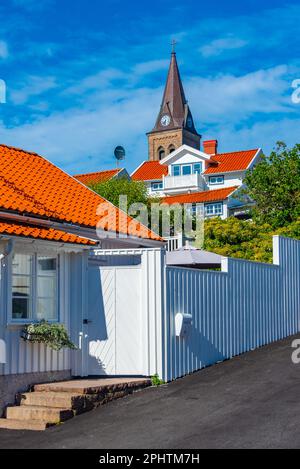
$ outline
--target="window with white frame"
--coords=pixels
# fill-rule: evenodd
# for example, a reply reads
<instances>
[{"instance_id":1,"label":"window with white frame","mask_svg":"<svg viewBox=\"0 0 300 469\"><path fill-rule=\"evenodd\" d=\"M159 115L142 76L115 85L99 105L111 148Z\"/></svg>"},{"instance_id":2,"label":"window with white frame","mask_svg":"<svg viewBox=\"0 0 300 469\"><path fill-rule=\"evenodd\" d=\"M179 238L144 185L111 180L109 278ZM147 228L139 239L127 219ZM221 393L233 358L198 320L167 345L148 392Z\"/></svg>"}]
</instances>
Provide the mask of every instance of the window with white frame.
<instances>
[{"instance_id":1,"label":"window with white frame","mask_svg":"<svg viewBox=\"0 0 300 469\"><path fill-rule=\"evenodd\" d=\"M152 191L156 191L163 190L163 183L161 182L152 182L151 185L151 189Z\"/></svg>"},{"instance_id":2,"label":"window with white frame","mask_svg":"<svg viewBox=\"0 0 300 469\"><path fill-rule=\"evenodd\" d=\"M12 320L40 320L44 319L49 321L58 320L58 256L43 256L36 254L14 253L12 263Z\"/></svg>"},{"instance_id":3,"label":"window with white frame","mask_svg":"<svg viewBox=\"0 0 300 469\"><path fill-rule=\"evenodd\" d=\"M222 175L218 175L220 176L210 176L209 179L209 184L211 185L215 185L224 184L224 176Z\"/></svg>"},{"instance_id":4,"label":"window with white frame","mask_svg":"<svg viewBox=\"0 0 300 469\"><path fill-rule=\"evenodd\" d=\"M199 163L189 164L176 164L172 165L171 170L171 174L174 176L178 176L196 174L201 174L202 172L202 162L197 162Z\"/></svg>"},{"instance_id":5,"label":"window with white frame","mask_svg":"<svg viewBox=\"0 0 300 469\"><path fill-rule=\"evenodd\" d=\"M223 204L222 202L218 202L216 203L211 203L205 204L205 215L210 216L218 216L223 214Z\"/></svg>"}]
</instances>

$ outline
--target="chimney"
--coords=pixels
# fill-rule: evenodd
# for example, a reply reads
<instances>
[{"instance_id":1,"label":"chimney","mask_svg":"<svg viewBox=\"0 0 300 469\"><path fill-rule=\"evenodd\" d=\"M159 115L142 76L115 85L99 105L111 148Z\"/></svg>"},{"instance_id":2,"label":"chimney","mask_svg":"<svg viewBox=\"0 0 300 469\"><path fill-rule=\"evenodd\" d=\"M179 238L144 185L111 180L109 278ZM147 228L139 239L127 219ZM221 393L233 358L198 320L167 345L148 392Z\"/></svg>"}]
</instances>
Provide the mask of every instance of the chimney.
<instances>
[{"instance_id":1,"label":"chimney","mask_svg":"<svg viewBox=\"0 0 300 469\"><path fill-rule=\"evenodd\" d=\"M217 154L218 141L216 140L206 140L208 141L203 141L203 148L205 153L210 155L214 155Z\"/></svg>"}]
</instances>

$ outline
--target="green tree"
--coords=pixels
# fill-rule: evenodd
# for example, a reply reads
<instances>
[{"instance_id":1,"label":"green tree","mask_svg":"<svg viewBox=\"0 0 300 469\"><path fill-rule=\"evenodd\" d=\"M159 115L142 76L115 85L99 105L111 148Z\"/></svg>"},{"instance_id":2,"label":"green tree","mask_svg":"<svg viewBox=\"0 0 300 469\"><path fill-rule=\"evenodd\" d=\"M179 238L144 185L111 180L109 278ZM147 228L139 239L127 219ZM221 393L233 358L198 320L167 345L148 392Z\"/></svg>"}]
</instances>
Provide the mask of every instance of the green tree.
<instances>
[{"instance_id":1,"label":"green tree","mask_svg":"<svg viewBox=\"0 0 300 469\"><path fill-rule=\"evenodd\" d=\"M277 235L300 239L300 218L286 226L275 229L269 224L248 220L239 220L233 217L224 220L216 218L205 221L204 228L204 249L224 256L233 257L262 262L272 262L273 257L272 240L273 235Z\"/></svg>"},{"instance_id":2,"label":"green tree","mask_svg":"<svg viewBox=\"0 0 300 469\"><path fill-rule=\"evenodd\" d=\"M253 219L261 223L268 223L274 228L282 227L298 219L300 215L300 144L296 144L292 149L288 149L286 145L282 142L278 142L275 150L271 152L270 157L264 157L253 169L248 171L244 180L245 186L244 192L255 202L255 206L253 210Z\"/></svg>"},{"instance_id":3,"label":"green tree","mask_svg":"<svg viewBox=\"0 0 300 469\"><path fill-rule=\"evenodd\" d=\"M151 203L160 203L158 198L149 197L145 183L141 181L128 180L127 178L120 178L118 179L112 179L105 182L90 185L89 187L114 205L138 220L144 225L150 228L151 216ZM152 230L159 233L159 225L156 229L155 225ZM125 199L121 196L126 196L126 201Z\"/></svg>"},{"instance_id":4,"label":"green tree","mask_svg":"<svg viewBox=\"0 0 300 469\"><path fill-rule=\"evenodd\" d=\"M119 205L120 196L125 195L127 196L127 208L135 203L142 203L148 206L149 202L149 199L146 186L143 182L139 181L133 181L126 178L120 178L116 179L111 179L107 181L100 183L88 185L91 189L109 201L114 205L118 207Z\"/></svg>"}]
</instances>

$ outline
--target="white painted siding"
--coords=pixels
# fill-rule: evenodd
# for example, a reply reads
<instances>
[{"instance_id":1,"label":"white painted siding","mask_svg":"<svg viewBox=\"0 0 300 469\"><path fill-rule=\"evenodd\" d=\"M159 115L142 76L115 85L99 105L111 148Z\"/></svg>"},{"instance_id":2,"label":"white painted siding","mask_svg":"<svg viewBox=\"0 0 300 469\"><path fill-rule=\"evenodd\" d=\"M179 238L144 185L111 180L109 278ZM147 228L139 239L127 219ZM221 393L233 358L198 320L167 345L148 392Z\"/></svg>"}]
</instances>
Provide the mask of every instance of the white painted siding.
<instances>
[{"instance_id":1,"label":"white painted siding","mask_svg":"<svg viewBox=\"0 0 300 469\"><path fill-rule=\"evenodd\" d=\"M206 175L204 176L207 183L207 186L209 190L213 190L220 189L228 187L241 186L243 181L243 179L245 176L245 171L239 171L241 172L223 173ZM213 177L211 176L224 176L224 183L222 184L210 184L209 181L209 177Z\"/></svg>"},{"instance_id":2,"label":"white painted siding","mask_svg":"<svg viewBox=\"0 0 300 469\"><path fill-rule=\"evenodd\" d=\"M9 313L11 289L10 286L10 271L11 255L1 260L1 270L0 287L1 291L0 304L1 308L0 321L0 339L5 340L6 350L6 364L0 364L0 375L16 374L35 372L70 370L70 354L69 350L63 350L59 352L53 351L40 344L31 344L22 340L20 335L23 325L14 324L9 321ZM69 331L70 329L70 311L69 307L70 287L70 273L69 254L65 253L60 253L60 271L59 298L60 322L64 324Z\"/></svg>"}]
</instances>

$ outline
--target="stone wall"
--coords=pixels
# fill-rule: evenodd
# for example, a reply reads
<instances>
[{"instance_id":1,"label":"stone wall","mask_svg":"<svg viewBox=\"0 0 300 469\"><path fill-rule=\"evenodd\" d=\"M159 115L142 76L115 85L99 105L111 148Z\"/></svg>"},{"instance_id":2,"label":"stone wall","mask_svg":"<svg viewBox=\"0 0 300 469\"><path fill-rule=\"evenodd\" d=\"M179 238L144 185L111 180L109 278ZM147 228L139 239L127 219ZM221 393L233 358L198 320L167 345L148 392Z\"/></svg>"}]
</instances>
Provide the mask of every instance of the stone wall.
<instances>
[{"instance_id":1,"label":"stone wall","mask_svg":"<svg viewBox=\"0 0 300 469\"><path fill-rule=\"evenodd\" d=\"M66 380L71 378L71 370L65 370L63 371L44 372L4 375L0 376L0 417L1 417L6 406L10 404L14 404L16 399L16 394L21 392L25 392L29 390L32 385L43 383Z\"/></svg>"}]
</instances>

